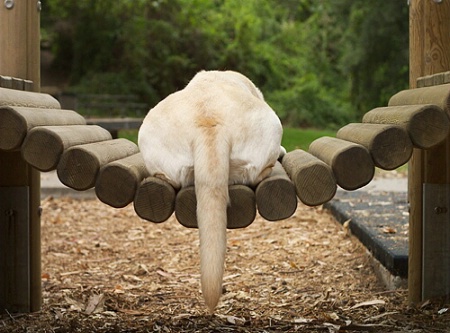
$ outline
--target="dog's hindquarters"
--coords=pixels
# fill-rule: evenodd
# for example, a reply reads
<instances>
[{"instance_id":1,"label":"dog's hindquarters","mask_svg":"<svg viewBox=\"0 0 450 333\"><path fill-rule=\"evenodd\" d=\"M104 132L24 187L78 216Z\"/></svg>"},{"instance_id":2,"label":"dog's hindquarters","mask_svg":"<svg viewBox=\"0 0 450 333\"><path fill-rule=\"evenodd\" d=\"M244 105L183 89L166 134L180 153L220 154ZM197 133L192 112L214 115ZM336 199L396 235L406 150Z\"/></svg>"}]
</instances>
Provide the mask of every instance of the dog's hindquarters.
<instances>
[{"instance_id":1,"label":"dog's hindquarters","mask_svg":"<svg viewBox=\"0 0 450 333\"><path fill-rule=\"evenodd\" d=\"M152 175L162 174L176 187L182 187L194 184L197 198L197 218L200 237L201 280L204 299L212 313L221 296L225 257L228 195L228 185L234 183L254 185L268 174L279 155L282 130L280 121L271 108L265 103L261 93L248 79L237 73L204 72L197 75L186 88L169 96L149 112L140 131L139 144L148 169Z\"/></svg>"}]
</instances>

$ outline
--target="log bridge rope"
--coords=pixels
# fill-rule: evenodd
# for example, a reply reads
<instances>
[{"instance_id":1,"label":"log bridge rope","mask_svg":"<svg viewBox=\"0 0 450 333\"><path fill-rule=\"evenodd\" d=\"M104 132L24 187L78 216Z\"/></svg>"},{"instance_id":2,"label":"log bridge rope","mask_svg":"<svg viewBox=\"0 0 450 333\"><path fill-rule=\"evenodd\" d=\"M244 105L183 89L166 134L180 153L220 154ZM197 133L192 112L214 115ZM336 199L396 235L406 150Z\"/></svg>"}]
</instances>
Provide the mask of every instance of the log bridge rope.
<instances>
[{"instance_id":1,"label":"log bridge rope","mask_svg":"<svg viewBox=\"0 0 450 333\"><path fill-rule=\"evenodd\" d=\"M441 73L439 86L429 86L430 78L423 78L421 82L427 80L421 88L402 91L392 97L388 106L374 109L365 114L361 123L348 124L339 130L336 138L323 137L312 142L308 152L297 149L286 154L275 166L270 176L252 189L244 185L233 185L229 186L230 204L228 211L228 229L246 227L253 222L257 210L262 217L270 221L282 220L291 216L297 208L297 196L305 205L316 206L331 200L336 193L337 185L348 190L354 190L367 184L372 180L375 167L387 170L392 170L408 162L414 148L427 149L440 143L447 137L449 130L450 84L450 73ZM165 181L149 176L138 148L133 142L125 139L112 139L108 131L96 125L87 125L85 119L74 111L61 109L57 100L46 94L11 89L11 82L20 80L2 80L4 87L0 87L0 149L6 151L20 150L25 161L40 171L57 170L58 177L63 184L76 190L85 190L94 187L97 197L104 203L116 208L124 207L133 202L136 213L143 219L157 223L167 220L174 212L177 219L183 226L196 228L196 201L194 187L184 188L177 192Z\"/></svg>"}]
</instances>

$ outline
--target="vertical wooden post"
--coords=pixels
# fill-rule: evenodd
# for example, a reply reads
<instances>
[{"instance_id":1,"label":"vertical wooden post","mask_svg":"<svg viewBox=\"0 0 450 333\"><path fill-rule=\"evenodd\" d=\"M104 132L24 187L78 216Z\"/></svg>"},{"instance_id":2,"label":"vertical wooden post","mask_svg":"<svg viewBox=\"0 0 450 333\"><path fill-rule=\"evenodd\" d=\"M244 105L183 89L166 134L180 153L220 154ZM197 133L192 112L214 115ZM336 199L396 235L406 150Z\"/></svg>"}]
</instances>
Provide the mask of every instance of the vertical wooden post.
<instances>
[{"instance_id":1,"label":"vertical wooden post","mask_svg":"<svg viewBox=\"0 0 450 333\"><path fill-rule=\"evenodd\" d=\"M450 137L444 143L430 150L421 150L415 149L409 166L409 194L410 210L409 233L409 266L408 279L409 301L413 303L421 302L423 295L423 282L424 264L423 251L424 247L423 236L423 213L435 207L428 207L424 199L424 188L429 184L438 184L443 185L450 184ZM450 0L410 0L410 88L416 88L416 81L418 77L450 70ZM443 258L450 249L442 249L439 260ZM447 217L446 225L440 227L449 228L450 221ZM442 267L448 271L450 267ZM445 260L440 264L446 264Z\"/></svg>"},{"instance_id":2,"label":"vertical wooden post","mask_svg":"<svg viewBox=\"0 0 450 333\"><path fill-rule=\"evenodd\" d=\"M19 151L7 152L0 151L0 195L3 199L0 203L0 262L0 313L6 309L11 312L27 312L40 310L41 304L40 211L40 173L29 166L22 158ZM40 90L40 1L34 0L0 1L0 74L34 81L33 88L34 92Z\"/></svg>"}]
</instances>

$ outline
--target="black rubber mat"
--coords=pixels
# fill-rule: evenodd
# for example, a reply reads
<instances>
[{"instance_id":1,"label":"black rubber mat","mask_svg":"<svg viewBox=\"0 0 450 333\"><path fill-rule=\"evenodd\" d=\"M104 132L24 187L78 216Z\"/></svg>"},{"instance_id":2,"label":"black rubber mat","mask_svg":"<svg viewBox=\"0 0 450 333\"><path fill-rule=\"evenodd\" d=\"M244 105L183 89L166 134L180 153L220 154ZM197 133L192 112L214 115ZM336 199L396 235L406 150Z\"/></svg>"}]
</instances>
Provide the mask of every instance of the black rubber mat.
<instances>
[{"instance_id":1,"label":"black rubber mat","mask_svg":"<svg viewBox=\"0 0 450 333\"><path fill-rule=\"evenodd\" d=\"M377 193L358 191L354 192L338 191L334 199L323 206L329 209L338 221L342 224L350 220L349 225L351 231L367 248L373 255L378 260L394 275L406 278L408 271L408 222L409 216L407 198L406 192L385 192Z\"/></svg>"}]
</instances>

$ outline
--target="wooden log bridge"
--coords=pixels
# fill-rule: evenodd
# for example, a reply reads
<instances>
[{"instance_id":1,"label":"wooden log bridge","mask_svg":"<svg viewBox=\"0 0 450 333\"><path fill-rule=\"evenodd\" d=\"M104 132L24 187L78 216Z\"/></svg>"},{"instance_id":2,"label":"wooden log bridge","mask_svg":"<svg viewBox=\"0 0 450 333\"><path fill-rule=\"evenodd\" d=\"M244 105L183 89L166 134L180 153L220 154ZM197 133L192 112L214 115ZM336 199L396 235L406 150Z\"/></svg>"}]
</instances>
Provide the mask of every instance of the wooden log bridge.
<instances>
[{"instance_id":1,"label":"wooden log bridge","mask_svg":"<svg viewBox=\"0 0 450 333\"><path fill-rule=\"evenodd\" d=\"M262 217L269 221L278 221L289 217L296 211L297 198L306 205L315 206L332 200L338 185L347 190L354 190L368 184L374 176L374 166L387 170L392 170L406 163L412 154L412 147L428 148L440 143L448 135L449 123L447 114L448 104L448 89L444 84L440 90L433 86L433 92L415 100L404 91L393 97L390 101L412 100L411 105L397 105L371 110L363 118L363 123L348 124L338 131L337 138L323 137L312 142L308 151L295 150L286 154L275 166L270 176L253 189L243 185L230 186L230 206L228 210L228 228L245 228L253 221L257 210ZM86 120L74 111L58 109L59 105L50 95L0 88L0 149L7 151L20 150L25 161L40 171L56 170L62 183L76 190L85 190L94 187L99 200L113 207L120 208L133 202L136 213L143 219L157 223L165 221L174 213L180 223L189 228L197 227L195 191L193 187L181 189L178 193L164 180L149 176L138 148L134 143L125 139L112 139L108 131L96 125L86 125ZM416 104L423 101L427 104Z\"/></svg>"},{"instance_id":2,"label":"wooden log bridge","mask_svg":"<svg viewBox=\"0 0 450 333\"><path fill-rule=\"evenodd\" d=\"M298 199L306 205L313 206L322 204L332 199L338 186L348 190L354 190L371 182L375 166L387 170L395 169L409 160L413 148L428 149L441 143L450 131L448 115L450 92L448 85L442 85L440 89L423 87L419 98L410 91L400 92L391 99L390 106L369 111L363 118L363 122L349 124L338 130L336 138L322 137L311 143L309 151L295 150L287 153L275 165L270 175L254 188L239 184L229 186L230 202L227 212L229 229L248 227L254 220L257 212L269 222L288 218L295 212ZM116 208L120 208L132 203L136 212L142 219L157 223L165 222L174 212L179 223L188 228L197 228L195 190L193 186L176 191L167 181L150 176L136 144L126 139L112 139L108 131L96 125L87 125L85 119L74 111L58 109L59 103L49 95L15 90L8 88L0 88L0 152L19 152L25 161L37 170L44 171L56 170L59 178L63 184L76 190L84 190L94 187L98 198L104 203ZM424 89L434 93L425 94Z\"/></svg>"}]
</instances>

